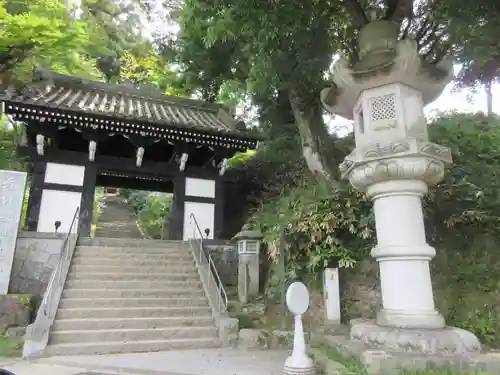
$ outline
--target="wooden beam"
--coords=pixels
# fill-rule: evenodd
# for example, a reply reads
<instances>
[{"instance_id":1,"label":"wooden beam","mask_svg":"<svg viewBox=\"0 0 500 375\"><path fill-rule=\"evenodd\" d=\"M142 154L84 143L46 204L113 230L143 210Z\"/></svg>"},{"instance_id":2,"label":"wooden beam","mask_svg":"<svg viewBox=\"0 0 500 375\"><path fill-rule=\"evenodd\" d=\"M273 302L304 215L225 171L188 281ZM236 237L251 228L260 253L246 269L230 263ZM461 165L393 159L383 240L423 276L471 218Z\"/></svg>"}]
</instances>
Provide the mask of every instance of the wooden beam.
<instances>
[{"instance_id":1,"label":"wooden beam","mask_svg":"<svg viewBox=\"0 0 500 375\"><path fill-rule=\"evenodd\" d=\"M123 158L111 156L97 155L94 163L89 162L87 153L62 150L47 148L44 156L39 156L36 151L36 147L28 146L18 146L17 151L19 156L30 157L34 162L39 161L65 164L84 165L95 164L98 169L98 173L101 171L110 171L119 172L131 176L142 176L146 175L173 178L179 174L178 165L164 162L157 162L145 161L141 167L137 167L135 163L135 158ZM211 179L215 179L218 175L217 169L191 166L187 165L183 175L187 177L191 177ZM225 181L230 181L235 177L227 177L225 175L221 177Z\"/></svg>"},{"instance_id":2,"label":"wooden beam","mask_svg":"<svg viewBox=\"0 0 500 375\"><path fill-rule=\"evenodd\" d=\"M147 180L131 178L124 178L115 176L101 175L97 175L96 186L108 187L115 188L123 188L135 190L150 191L166 193L172 193L173 187L172 181L165 181Z\"/></svg>"}]
</instances>

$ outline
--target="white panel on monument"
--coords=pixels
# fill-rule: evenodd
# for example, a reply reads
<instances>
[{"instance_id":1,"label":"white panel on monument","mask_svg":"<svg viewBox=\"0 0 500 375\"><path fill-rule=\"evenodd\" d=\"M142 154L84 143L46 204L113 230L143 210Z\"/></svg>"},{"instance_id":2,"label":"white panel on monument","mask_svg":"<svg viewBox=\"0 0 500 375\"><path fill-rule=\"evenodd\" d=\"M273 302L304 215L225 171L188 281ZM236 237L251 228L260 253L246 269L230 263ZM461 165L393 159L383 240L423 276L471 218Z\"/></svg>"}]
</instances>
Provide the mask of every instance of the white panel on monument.
<instances>
[{"instance_id":1,"label":"white panel on monument","mask_svg":"<svg viewBox=\"0 0 500 375\"><path fill-rule=\"evenodd\" d=\"M185 195L190 196L210 198L215 198L215 181L213 180L193 178L186 178L185 185Z\"/></svg>"},{"instance_id":2,"label":"white panel on monument","mask_svg":"<svg viewBox=\"0 0 500 375\"><path fill-rule=\"evenodd\" d=\"M85 167L83 166L66 164L52 163L47 163L44 182L47 183L63 184L68 185L83 186Z\"/></svg>"},{"instance_id":3,"label":"white panel on monument","mask_svg":"<svg viewBox=\"0 0 500 375\"><path fill-rule=\"evenodd\" d=\"M190 218L192 213L195 217L204 239L206 237L204 232L207 227L210 231L208 238L213 240L215 210L215 205L211 203L189 202L185 202L184 211L183 241L193 238L200 238L200 234L198 232L194 222Z\"/></svg>"},{"instance_id":4,"label":"white panel on monument","mask_svg":"<svg viewBox=\"0 0 500 375\"><path fill-rule=\"evenodd\" d=\"M70 227L76 210L80 206L81 200L81 192L74 192L44 189L41 200L40 211L38 223L37 232L55 232L55 222L60 221L61 225L58 231L60 233L68 233ZM72 231L76 232L78 225L78 216Z\"/></svg>"},{"instance_id":5,"label":"white panel on monument","mask_svg":"<svg viewBox=\"0 0 500 375\"><path fill-rule=\"evenodd\" d=\"M340 324L341 317L340 300L340 296L339 275L338 268L328 268L324 270L323 282L323 286L325 297L326 316L329 323Z\"/></svg>"},{"instance_id":6,"label":"white panel on monument","mask_svg":"<svg viewBox=\"0 0 500 375\"><path fill-rule=\"evenodd\" d=\"M15 249L20 220L23 204L27 174L23 172L5 171L0 171L0 294L7 294L8 290Z\"/></svg>"}]
</instances>

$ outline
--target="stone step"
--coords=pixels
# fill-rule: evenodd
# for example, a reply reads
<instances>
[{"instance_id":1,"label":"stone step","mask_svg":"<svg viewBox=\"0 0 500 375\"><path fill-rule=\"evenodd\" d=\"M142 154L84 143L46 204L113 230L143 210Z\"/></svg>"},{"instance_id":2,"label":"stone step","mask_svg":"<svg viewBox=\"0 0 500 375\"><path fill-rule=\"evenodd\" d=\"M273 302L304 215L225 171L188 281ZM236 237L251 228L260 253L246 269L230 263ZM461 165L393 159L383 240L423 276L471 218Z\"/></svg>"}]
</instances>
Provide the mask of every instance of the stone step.
<instances>
[{"instance_id":1,"label":"stone step","mask_svg":"<svg viewBox=\"0 0 500 375\"><path fill-rule=\"evenodd\" d=\"M150 261L168 261L172 262L183 261L188 261L193 262L194 260L190 253L180 254L182 253L158 254L127 253L115 252L103 252L84 251L80 252L77 252L74 254L74 258L80 258L93 259L95 260L104 258L109 259L137 260Z\"/></svg>"},{"instance_id":2,"label":"stone step","mask_svg":"<svg viewBox=\"0 0 500 375\"><path fill-rule=\"evenodd\" d=\"M129 238L92 238L86 237L84 238L80 238L78 242L78 246L108 246L131 247L140 247L138 248L147 247L151 248L154 247L164 248L167 247L178 247L187 246L187 242L180 241L162 240L137 239Z\"/></svg>"},{"instance_id":3,"label":"stone step","mask_svg":"<svg viewBox=\"0 0 500 375\"><path fill-rule=\"evenodd\" d=\"M213 320L211 316L194 316L190 317L166 317L124 318L73 319L56 319L54 325L54 331L85 330L94 330L135 329L147 329L171 327L188 327L213 326Z\"/></svg>"},{"instance_id":4,"label":"stone step","mask_svg":"<svg viewBox=\"0 0 500 375\"><path fill-rule=\"evenodd\" d=\"M203 306L207 306L207 301L203 298L183 298L179 297L175 298L134 298L62 298L58 307L62 309L86 308L125 307L182 307Z\"/></svg>"},{"instance_id":5,"label":"stone step","mask_svg":"<svg viewBox=\"0 0 500 375\"><path fill-rule=\"evenodd\" d=\"M156 274L161 273L195 273L196 271L194 264L188 266L172 264L162 265L155 264L141 265L109 265L97 264L89 265L73 264L71 267L71 272L81 272L85 273L94 272L112 272L114 273L118 271L134 273L152 273Z\"/></svg>"},{"instance_id":6,"label":"stone step","mask_svg":"<svg viewBox=\"0 0 500 375\"><path fill-rule=\"evenodd\" d=\"M72 262L73 265L90 266L95 265L103 266L107 265L112 266L142 266L146 267L150 266L175 267L196 267L193 258L177 258L169 257L165 258L135 257L116 257L112 258L104 257L78 256L74 255Z\"/></svg>"},{"instance_id":7,"label":"stone step","mask_svg":"<svg viewBox=\"0 0 500 375\"><path fill-rule=\"evenodd\" d=\"M160 258L156 257L151 258L149 257L123 257L119 256L110 258L106 257L76 256L75 254L72 261L72 265L95 265L126 266L152 266L150 265L163 266L184 267L189 266L193 267L195 264L193 258L176 258L170 257L166 258L164 257Z\"/></svg>"},{"instance_id":8,"label":"stone step","mask_svg":"<svg viewBox=\"0 0 500 375\"><path fill-rule=\"evenodd\" d=\"M197 298L204 297L204 291L196 286L191 288L174 288L152 289L72 289L66 289L63 291L62 298L132 298L141 297L145 298L149 297L151 298L184 297Z\"/></svg>"},{"instance_id":9,"label":"stone step","mask_svg":"<svg viewBox=\"0 0 500 375\"><path fill-rule=\"evenodd\" d=\"M170 307L137 307L115 308L85 308L63 309L59 309L56 316L56 319L79 319L90 318L94 319L107 318L128 318L151 317L179 317L202 316L211 316L211 311L207 304L206 306Z\"/></svg>"},{"instance_id":10,"label":"stone step","mask_svg":"<svg viewBox=\"0 0 500 375\"><path fill-rule=\"evenodd\" d=\"M193 287L200 288L202 287L200 279L174 280L166 279L158 280L99 280L77 279L72 280L67 280L66 283L65 288L70 289L80 289L84 288L95 289L146 289L150 288L154 289L163 288L178 288Z\"/></svg>"},{"instance_id":11,"label":"stone step","mask_svg":"<svg viewBox=\"0 0 500 375\"><path fill-rule=\"evenodd\" d=\"M165 340L190 338L211 337L215 337L215 328L211 326L201 327L171 327L147 329L127 329L105 330L84 330L55 331L51 333L50 344L77 343L104 342L123 341L121 342L154 340Z\"/></svg>"},{"instance_id":12,"label":"stone step","mask_svg":"<svg viewBox=\"0 0 500 375\"><path fill-rule=\"evenodd\" d=\"M154 352L172 350L197 349L208 348L216 348L220 346L219 340L215 338L208 338L177 339L179 340L157 340L137 341L123 342L119 341L115 342L80 343L49 345L45 351L43 356L82 355L111 354L141 352Z\"/></svg>"},{"instance_id":13,"label":"stone step","mask_svg":"<svg viewBox=\"0 0 500 375\"><path fill-rule=\"evenodd\" d=\"M114 281L112 280L121 281L141 280L162 281L177 281L198 280L199 276L196 272L184 273L138 273L116 272L78 272L70 271L67 277L68 280L91 280Z\"/></svg>"},{"instance_id":14,"label":"stone step","mask_svg":"<svg viewBox=\"0 0 500 375\"><path fill-rule=\"evenodd\" d=\"M100 254L116 253L123 254L133 254L165 256L175 255L178 256L191 256L189 249L183 248L170 248L168 247L164 248L152 247L154 248L142 247L108 247L86 246L77 246L75 249L76 254L93 254L91 255Z\"/></svg>"}]
</instances>

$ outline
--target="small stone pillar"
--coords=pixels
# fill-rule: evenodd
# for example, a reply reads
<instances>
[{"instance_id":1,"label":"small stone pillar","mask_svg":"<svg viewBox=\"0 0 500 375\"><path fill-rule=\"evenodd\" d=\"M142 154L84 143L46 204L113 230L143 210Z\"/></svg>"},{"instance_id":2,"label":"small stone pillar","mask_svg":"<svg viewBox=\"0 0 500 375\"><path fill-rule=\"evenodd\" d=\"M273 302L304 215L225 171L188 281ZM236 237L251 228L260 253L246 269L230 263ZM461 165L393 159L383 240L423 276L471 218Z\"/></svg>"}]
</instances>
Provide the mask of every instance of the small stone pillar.
<instances>
[{"instance_id":1,"label":"small stone pillar","mask_svg":"<svg viewBox=\"0 0 500 375\"><path fill-rule=\"evenodd\" d=\"M258 295L259 291L259 264L260 242L262 238L260 231L250 230L249 225L244 225L241 231L232 238L237 241L238 255L238 294L240 302L246 303L253 297Z\"/></svg>"},{"instance_id":2,"label":"small stone pillar","mask_svg":"<svg viewBox=\"0 0 500 375\"><path fill-rule=\"evenodd\" d=\"M423 107L437 98L453 76L452 59L445 59L435 65L426 64L418 53L416 42L409 38L398 40L399 27L391 21L377 20L367 24L360 32L360 61L351 66L343 57L333 66L334 88L322 90L321 99L328 111L354 120L356 147L340 166L341 173L357 190L365 192L373 201L376 225L377 243L371 253L379 264L383 308L378 314L375 324L366 322L353 325L350 339L364 342L368 347L396 351L424 352L428 354L477 352L481 346L475 336L463 330L445 328L444 317L435 309L429 264L436 252L426 241L421 198L427 193L428 189L442 180L446 166L452 163L450 150L429 141Z\"/></svg>"},{"instance_id":3,"label":"small stone pillar","mask_svg":"<svg viewBox=\"0 0 500 375\"><path fill-rule=\"evenodd\" d=\"M325 304L326 321L327 327L333 327L337 325L341 324L341 314L339 276L339 272L338 268L326 268L323 273L323 288Z\"/></svg>"}]
</instances>

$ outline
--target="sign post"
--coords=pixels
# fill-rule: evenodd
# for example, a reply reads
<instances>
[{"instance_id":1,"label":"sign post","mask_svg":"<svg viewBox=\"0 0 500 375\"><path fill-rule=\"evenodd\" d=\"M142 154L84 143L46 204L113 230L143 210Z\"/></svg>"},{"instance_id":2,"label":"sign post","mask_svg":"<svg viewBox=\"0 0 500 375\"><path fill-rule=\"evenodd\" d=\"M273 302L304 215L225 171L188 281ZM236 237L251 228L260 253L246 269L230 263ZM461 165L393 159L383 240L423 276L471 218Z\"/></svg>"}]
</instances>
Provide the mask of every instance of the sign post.
<instances>
[{"instance_id":1,"label":"sign post","mask_svg":"<svg viewBox=\"0 0 500 375\"><path fill-rule=\"evenodd\" d=\"M10 279L20 221L25 191L27 175L25 172L20 172L0 170L0 295L8 293Z\"/></svg>"}]
</instances>

